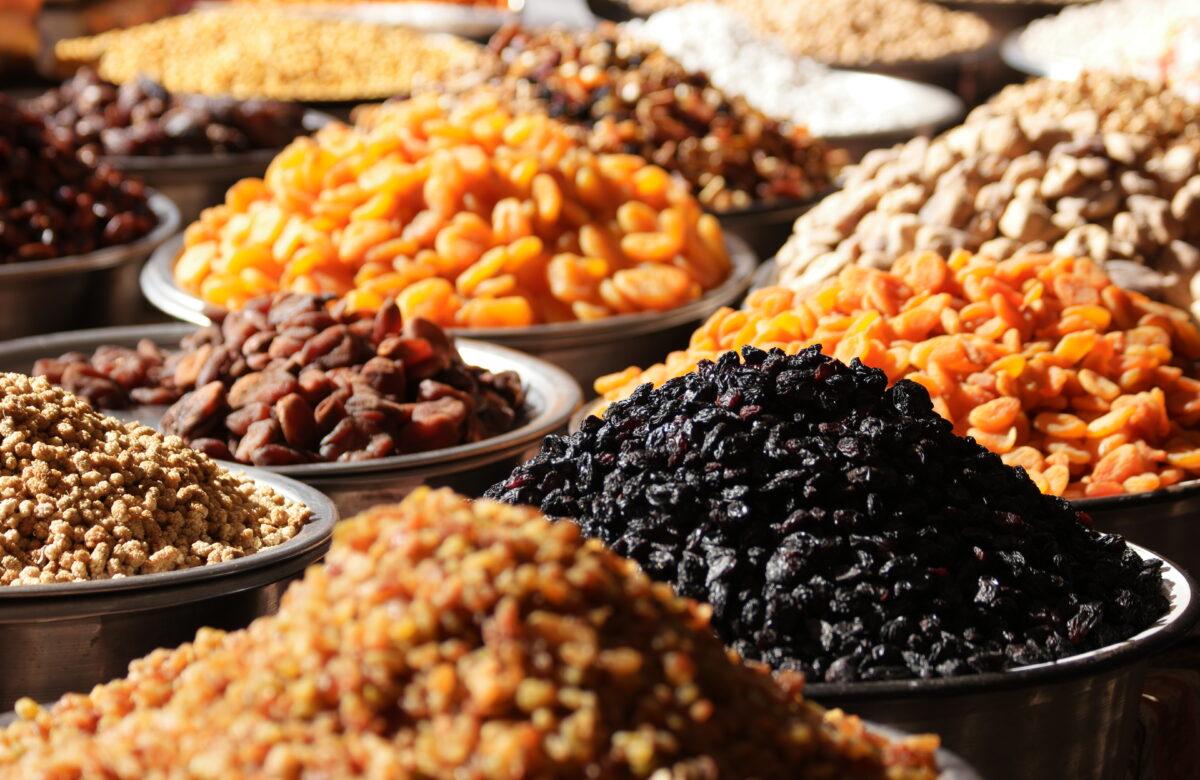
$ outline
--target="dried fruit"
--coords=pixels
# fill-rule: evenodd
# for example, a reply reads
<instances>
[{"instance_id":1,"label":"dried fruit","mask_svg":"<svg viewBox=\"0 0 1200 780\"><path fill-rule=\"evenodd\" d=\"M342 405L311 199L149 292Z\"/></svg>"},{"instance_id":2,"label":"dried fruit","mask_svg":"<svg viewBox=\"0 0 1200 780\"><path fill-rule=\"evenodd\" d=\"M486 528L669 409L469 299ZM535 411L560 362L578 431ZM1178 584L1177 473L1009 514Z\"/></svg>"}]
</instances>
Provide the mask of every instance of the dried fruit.
<instances>
[{"instance_id":1,"label":"dried fruit","mask_svg":"<svg viewBox=\"0 0 1200 780\"><path fill-rule=\"evenodd\" d=\"M855 360L846 366L812 346L794 355L743 347L742 357L731 351L653 389L648 383L608 407L603 420L590 416L572 437L549 436L539 454L485 494L506 502L536 505L551 518L568 518L684 595L711 603L714 629L741 656L831 682L940 677L1000 670L1059 659L1115 643L1151 626L1168 608L1158 561L1145 562L1119 538L1090 530L1088 518L1060 499L1042 495L1029 476L969 439L956 437L920 385L903 379L888 389L886 375Z\"/></svg>"}]
</instances>

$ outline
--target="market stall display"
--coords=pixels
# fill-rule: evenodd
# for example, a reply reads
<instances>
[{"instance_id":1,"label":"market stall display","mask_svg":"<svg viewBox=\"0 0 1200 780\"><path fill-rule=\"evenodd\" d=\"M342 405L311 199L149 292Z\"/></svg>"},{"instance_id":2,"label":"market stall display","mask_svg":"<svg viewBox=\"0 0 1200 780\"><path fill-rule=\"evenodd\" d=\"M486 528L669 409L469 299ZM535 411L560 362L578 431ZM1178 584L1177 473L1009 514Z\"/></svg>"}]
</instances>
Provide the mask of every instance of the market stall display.
<instances>
[{"instance_id":1,"label":"market stall display","mask_svg":"<svg viewBox=\"0 0 1200 780\"><path fill-rule=\"evenodd\" d=\"M676 597L606 549L585 542L570 524L551 524L532 510L464 500L447 492L422 491L399 506L378 508L342 525L324 566L313 569L287 595L278 614L235 633L204 631L179 651L155 653L133 664L130 676L43 710L27 699L17 705L21 719L0 734L6 773L50 764L64 771L118 761L143 773L204 761L214 772L355 774L364 765L399 773L472 772L482 777L618 777L668 772L774 777L934 778L931 737L892 743L866 735L854 720L833 719L767 675L727 658L695 604Z\"/></svg>"},{"instance_id":2,"label":"market stall display","mask_svg":"<svg viewBox=\"0 0 1200 780\"><path fill-rule=\"evenodd\" d=\"M61 775L767 778L1174 780L1190 775L1200 726L1192 721L1200 535L1200 10L1182 0L585 0L624 23L596 23L579 0L48 0L38 28L61 69L41 83L6 83L0 102L0 340L0 379L0 778ZM1017 67L1054 76L1011 86L999 50ZM182 322L156 323L145 302Z\"/></svg>"},{"instance_id":3,"label":"market stall display","mask_svg":"<svg viewBox=\"0 0 1200 780\"><path fill-rule=\"evenodd\" d=\"M435 79L476 56L479 46L451 36L429 36L404 27L306 16L250 7L199 11L93 37L63 40L55 48L56 57L68 65L93 65L103 79L120 85L147 75L170 92L247 99L330 101L382 99L407 91L423 80Z\"/></svg>"},{"instance_id":4,"label":"market stall display","mask_svg":"<svg viewBox=\"0 0 1200 780\"><path fill-rule=\"evenodd\" d=\"M1044 251L1087 256L1108 264L1109 271L1126 285L1163 297L1176 285L1186 290L1200 260L1196 245L1200 238L1200 173L1196 165L1200 136L1191 128L1198 106L1162 86L1101 74L1091 74L1075 87L1037 82L1010 89L969 116L967 122L930 141L918 138L902 147L874 152L846 173L844 187L798 220L793 236L778 255L779 281L797 289L810 289L848 264L885 268L906 252L925 250L947 253L960 247L1002 259L1018 254Z\"/></svg>"}]
</instances>

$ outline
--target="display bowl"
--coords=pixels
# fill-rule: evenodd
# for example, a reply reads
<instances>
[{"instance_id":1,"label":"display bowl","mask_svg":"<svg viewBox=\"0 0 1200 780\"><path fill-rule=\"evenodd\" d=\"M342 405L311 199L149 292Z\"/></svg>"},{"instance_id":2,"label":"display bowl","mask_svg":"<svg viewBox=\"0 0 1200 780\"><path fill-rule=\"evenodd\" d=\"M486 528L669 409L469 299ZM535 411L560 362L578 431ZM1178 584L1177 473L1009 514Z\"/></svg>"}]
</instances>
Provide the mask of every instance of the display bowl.
<instances>
[{"instance_id":1,"label":"display bowl","mask_svg":"<svg viewBox=\"0 0 1200 780\"><path fill-rule=\"evenodd\" d=\"M148 234L128 244L108 247L83 255L0 265L0 339L10 339L33 334L131 322L141 309L141 298L138 288L138 278L143 262L160 245L180 229L179 211L169 198L148 188L148 203L158 222Z\"/></svg>"},{"instance_id":2,"label":"display bowl","mask_svg":"<svg viewBox=\"0 0 1200 780\"><path fill-rule=\"evenodd\" d=\"M1097 530L1120 535L1129 541L1150 549L1170 551L1172 560L1192 576L1200 576L1200 480L1191 480L1153 491L1096 498L1089 498L1072 501L1073 506L1088 514Z\"/></svg>"},{"instance_id":3,"label":"display bowl","mask_svg":"<svg viewBox=\"0 0 1200 780\"><path fill-rule=\"evenodd\" d=\"M184 223L190 223L198 217L203 209L223 202L228 188L245 177L262 177L271 162L279 153L280 149L262 149L236 153L212 154L191 153L156 156L104 156L102 160L124 173L140 180L174 202ZM302 124L306 132L314 132L335 119L329 114L309 109L302 116Z\"/></svg>"},{"instance_id":4,"label":"display bowl","mask_svg":"<svg viewBox=\"0 0 1200 780\"><path fill-rule=\"evenodd\" d=\"M935 755L938 773L938 780L985 780L982 776L961 757L944 747L938 749ZM867 731L892 741L897 741L912 735L888 726L864 720L864 725Z\"/></svg>"},{"instance_id":5,"label":"display bowl","mask_svg":"<svg viewBox=\"0 0 1200 780\"><path fill-rule=\"evenodd\" d=\"M758 261L757 255L738 237L726 234L726 242L733 265L729 279L696 300L669 311L621 315L590 322L567 322L516 328L452 329L454 334L511 348L545 360L565 370L591 395L590 388L595 378L647 360L656 360L670 351L685 345L696 325L721 306L732 305L739 301L749 285ZM171 270L182 246L182 235L160 246L142 271L141 291L155 307L174 318L200 325L209 324L206 303L177 286Z\"/></svg>"},{"instance_id":6,"label":"display bowl","mask_svg":"<svg viewBox=\"0 0 1200 780\"><path fill-rule=\"evenodd\" d=\"M845 150L851 163L856 163L869 151L905 142L919 136L931 136L951 126L961 119L965 113L965 105L962 99L951 90L918 81L881 74L855 71L839 71L839 75L848 90L861 97L858 102L883 106L900 104L908 107L909 115L882 118L876 130L847 134L825 134L820 137L831 145Z\"/></svg>"},{"instance_id":7,"label":"display bowl","mask_svg":"<svg viewBox=\"0 0 1200 780\"><path fill-rule=\"evenodd\" d=\"M239 471L286 497L309 507L313 516L297 536L287 542L232 561L169 572L76 583L0 587L0 629L6 641L0 643L0 663L7 672L0 680L0 708L7 710L22 696L45 702L68 692L86 693L94 686L124 674L129 662L157 648L171 648L193 638L198 628L208 626L231 630L244 627L257 617L274 612L288 583L326 553L338 514L332 502L315 490L293 480L250 467L230 464L232 471Z\"/></svg>"},{"instance_id":8,"label":"display bowl","mask_svg":"<svg viewBox=\"0 0 1200 780\"><path fill-rule=\"evenodd\" d=\"M465 362L498 372L512 369L521 377L526 395L526 420L512 431L484 440L454 447L364 461L302 464L262 469L305 483L330 497L345 517L377 504L397 502L421 484L450 487L468 496L476 497L537 451L544 436L563 431L581 401L581 389L566 372L543 361L498 345L457 338L455 344ZM141 339L148 339L164 349L177 349L180 339L196 330L192 324L166 324L90 330L28 338L0 344L0 370L27 373L38 358L55 357L70 351L89 353L105 343L133 348ZM122 410L104 410L106 414L156 427L167 407L159 405ZM241 465L229 463L231 469Z\"/></svg>"}]
</instances>

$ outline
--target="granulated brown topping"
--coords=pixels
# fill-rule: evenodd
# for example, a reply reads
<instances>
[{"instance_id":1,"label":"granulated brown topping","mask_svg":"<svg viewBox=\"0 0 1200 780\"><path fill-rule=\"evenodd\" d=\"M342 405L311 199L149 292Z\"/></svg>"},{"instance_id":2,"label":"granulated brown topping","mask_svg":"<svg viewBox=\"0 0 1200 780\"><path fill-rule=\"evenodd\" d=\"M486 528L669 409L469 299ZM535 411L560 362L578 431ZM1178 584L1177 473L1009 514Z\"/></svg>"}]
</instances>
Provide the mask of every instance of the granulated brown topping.
<instances>
[{"instance_id":1,"label":"granulated brown topping","mask_svg":"<svg viewBox=\"0 0 1200 780\"><path fill-rule=\"evenodd\" d=\"M0 585L40 584L102 579L168 571L235 559L292 539L310 516L307 509L248 479L228 473L207 456L187 448L178 437L164 437L150 428L97 414L86 402L51 386L46 380L17 374L0 375Z\"/></svg>"},{"instance_id":2,"label":"granulated brown topping","mask_svg":"<svg viewBox=\"0 0 1200 780\"><path fill-rule=\"evenodd\" d=\"M203 629L193 643L133 662L128 677L64 699L47 712L26 699L16 706L24 719L0 734L0 778L25 777L30 770L53 776L191 777L586 778L889 778L933 778L929 736L890 744L864 737L857 719L839 722L761 672L731 661L709 629L706 610L651 582L632 565L594 541L583 541L571 523L551 524L535 511L420 489L399 506L376 508L338 527L326 565L313 568L287 592L279 613L232 634Z\"/></svg>"}]
</instances>

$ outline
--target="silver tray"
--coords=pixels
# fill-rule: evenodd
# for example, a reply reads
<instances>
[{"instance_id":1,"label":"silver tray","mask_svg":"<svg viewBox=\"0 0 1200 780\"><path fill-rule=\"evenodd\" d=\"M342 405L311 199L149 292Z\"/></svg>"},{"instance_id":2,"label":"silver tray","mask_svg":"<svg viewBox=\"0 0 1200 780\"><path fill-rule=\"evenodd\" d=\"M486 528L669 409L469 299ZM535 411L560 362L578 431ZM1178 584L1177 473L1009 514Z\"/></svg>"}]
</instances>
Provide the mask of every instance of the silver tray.
<instances>
[{"instance_id":1,"label":"silver tray","mask_svg":"<svg viewBox=\"0 0 1200 780\"><path fill-rule=\"evenodd\" d=\"M299 464L262 469L303 482L331 497L342 515L350 515L376 504L396 502L420 485L448 486L470 496L478 496L536 450L545 436L563 431L581 401L581 390L566 372L543 361L497 345L458 338L454 341L465 362L495 371L514 370L520 375L526 391L526 422L514 430L488 439L448 448L365 461ZM36 359L76 350L88 353L104 343L132 347L144 337L167 349L177 349L180 339L196 329L191 324L165 324L73 332L0 343L0 371L28 372ZM129 410L105 411L113 416L157 427L166 406L142 406Z\"/></svg>"},{"instance_id":2,"label":"silver tray","mask_svg":"<svg viewBox=\"0 0 1200 780\"><path fill-rule=\"evenodd\" d=\"M255 618L275 611L286 585L327 552L338 513L330 501L315 490L285 477L237 464L227 464L232 472L240 472L311 509L312 518L296 537L280 545L232 561L177 571L76 583L0 587L0 628L6 640L0 644L0 662L8 672L0 682L0 708L8 709L22 695L44 702L67 692L87 692L93 686L124 674L128 662L158 647L173 647L192 638L197 629L205 625L228 629L242 628Z\"/></svg>"},{"instance_id":3,"label":"silver tray","mask_svg":"<svg viewBox=\"0 0 1200 780\"><path fill-rule=\"evenodd\" d=\"M724 283L684 306L664 312L619 315L592 322L571 322L537 325L521 328L451 329L452 333L504 346L530 354L557 365L574 377L590 396L592 382L598 377L663 355L686 344L695 325L722 306L736 304L747 290L759 258L746 243L734 235L725 234L733 266L731 275ZM161 311L177 319L202 325L210 323L204 302L179 288L172 275L173 265L182 245L181 235L158 248L141 273L141 289L146 298Z\"/></svg>"}]
</instances>

